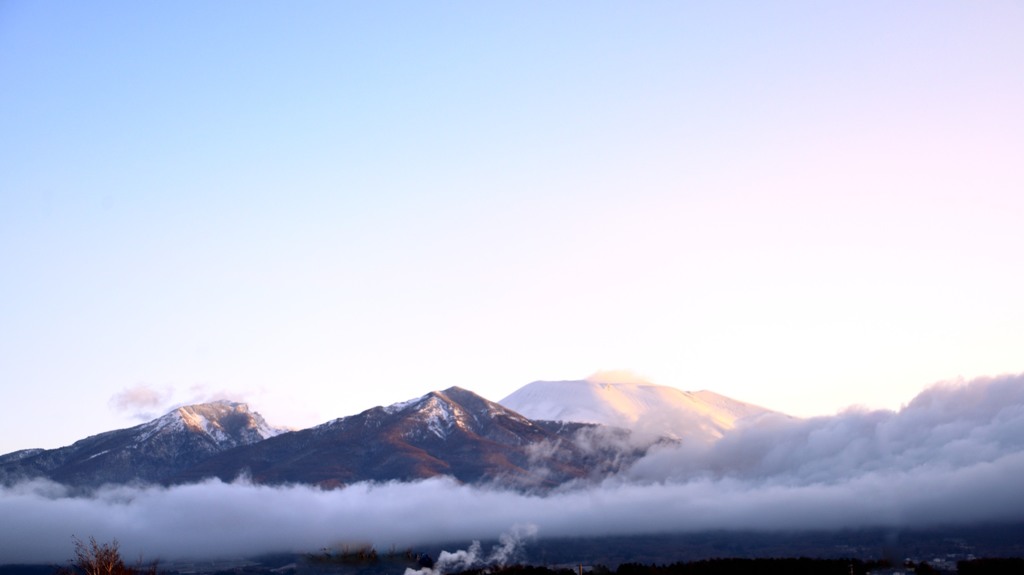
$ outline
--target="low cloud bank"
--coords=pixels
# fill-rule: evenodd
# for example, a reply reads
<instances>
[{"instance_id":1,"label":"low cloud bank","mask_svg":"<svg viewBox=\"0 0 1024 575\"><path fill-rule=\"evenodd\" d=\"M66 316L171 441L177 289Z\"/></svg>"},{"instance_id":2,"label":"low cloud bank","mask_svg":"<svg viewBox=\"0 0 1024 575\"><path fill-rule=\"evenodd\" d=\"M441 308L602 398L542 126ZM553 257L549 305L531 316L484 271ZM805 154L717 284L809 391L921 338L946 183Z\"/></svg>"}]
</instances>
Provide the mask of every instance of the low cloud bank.
<instances>
[{"instance_id":1,"label":"low cloud bank","mask_svg":"<svg viewBox=\"0 0 1024 575\"><path fill-rule=\"evenodd\" d=\"M0 563L33 562L63 563L72 555L71 536L119 540L124 557L169 560L243 557L273 551L310 551L352 542L370 542L379 549L439 542L496 539L516 526L534 525L538 537L682 532L715 529L833 529L863 527L902 527L1024 520L1024 497L1020 496L1020 478L1024 476L1024 376L1006 376L932 386L899 412L849 410L836 416L801 420L773 417L752 421L710 445L682 445L657 449L624 473L599 485L565 490L543 496L461 485L444 478L413 483L359 484L329 492L306 486L273 487L215 481L175 487L107 487L87 497L72 496L59 485L36 480L0 490Z\"/></svg>"},{"instance_id":2,"label":"low cloud bank","mask_svg":"<svg viewBox=\"0 0 1024 575\"><path fill-rule=\"evenodd\" d=\"M772 414L746 423L712 444L694 444L655 451L632 469L630 475L633 480L664 481L687 481L697 478L732 478L790 485L830 484L866 474L907 471L919 468L937 473L952 472L971 466L995 462L1004 456L1019 453L1024 447L1024 375L978 379L970 382L941 383L925 390L899 412L851 410L833 416L800 420Z\"/></svg>"}]
</instances>

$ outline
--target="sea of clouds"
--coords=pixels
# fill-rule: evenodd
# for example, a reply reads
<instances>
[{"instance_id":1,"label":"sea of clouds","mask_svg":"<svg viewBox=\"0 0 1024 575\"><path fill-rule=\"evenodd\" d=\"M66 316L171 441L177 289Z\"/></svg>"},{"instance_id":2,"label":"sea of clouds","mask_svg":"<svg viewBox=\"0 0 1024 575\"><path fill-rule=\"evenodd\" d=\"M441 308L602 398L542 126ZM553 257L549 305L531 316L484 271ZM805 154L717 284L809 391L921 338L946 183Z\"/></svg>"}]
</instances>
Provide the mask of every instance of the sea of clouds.
<instances>
[{"instance_id":1,"label":"sea of clouds","mask_svg":"<svg viewBox=\"0 0 1024 575\"><path fill-rule=\"evenodd\" d=\"M496 487L470 487L444 478L411 483L359 484L331 491L307 486L272 486L214 481L173 487L110 486L83 497L48 481L32 481L0 489L0 563L64 563L72 554L72 537L118 540L125 558L152 560L238 558L276 551L310 552L359 542L385 550L447 541L496 540L505 533L526 531L539 537L687 532L712 529L785 530L939 526L1024 520L1024 374L939 384L928 388L898 412L851 409L833 416L801 419L772 415L749 421L712 444L660 445L622 474L597 484L580 484L542 495L521 493Z\"/></svg>"}]
</instances>

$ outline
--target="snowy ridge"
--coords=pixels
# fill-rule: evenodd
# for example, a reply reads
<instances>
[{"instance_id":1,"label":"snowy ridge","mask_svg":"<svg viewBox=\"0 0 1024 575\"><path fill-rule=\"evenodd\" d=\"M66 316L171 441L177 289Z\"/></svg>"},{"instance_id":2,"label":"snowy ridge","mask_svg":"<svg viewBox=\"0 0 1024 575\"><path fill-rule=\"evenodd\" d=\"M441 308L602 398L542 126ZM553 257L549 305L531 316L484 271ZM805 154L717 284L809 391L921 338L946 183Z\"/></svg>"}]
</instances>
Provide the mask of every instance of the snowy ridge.
<instances>
[{"instance_id":1,"label":"snowy ridge","mask_svg":"<svg viewBox=\"0 0 1024 575\"><path fill-rule=\"evenodd\" d=\"M432 393L426 401L419 406L419 415L423 420L428 430L437 436L442 439L446 438L455 423L455 414L453 414L452 406L441 400Z\"/></svg>"},{"instance_id":2,"label":"snowy ridge","mask_svg":"<svg viewBox=\"0 0 1024 575\"><path fill-rule=\"evenodd\" d=\"M467 418L471 416L457 404L440 391L433 392L412 400L397 403L383 408L388 415L395 414L406 410L415 412L414 417L422 422L426 429L431 433L441 439L446 439L455 427L467 429Z\"/></svg>"},{"instance_id":3,"label":"snowy ridge","mask_svg":"<svg viewBox=\"0 0 1024 575\"><path fill-rule=\"evenodd\" d=\"M30 449L25 449L0 455L0 464L18 461L24 459L29 458L44 452L46 450L39 448L28 448Z\"/></svg>"},{"instance_id":4,"label":"snowy ridge","mask_svg":"<svg viewBox=\"0 0 1024 575\"><path fill-rule=\"evenodd\" d=\"M445 390L437 390L414 399L397 403L379 408L385 415L405 417L418 423L406 433L406 437L421 437L424 432L446 441L457 430L472 433L481 426L500 417L518 424L533 427L533 422L517 413L506 410L501 405L485 400L466 390L456 387Z\"/></svg>"},{"instance_id":5,"label":"snowy ridge","mask_svg":"<svg viewBox=\"0 0 1024 575\"><path fill-rule=\"evenodd\" d=\"M180 407L157 419L140 426L139 443L145 442L157 434L179 432L189 430L207 435L218 444L236 445L269 438L280 434L287 430L270 426L257 412L250 412L247 404L221 400L211 403L191 405ZM245 423L239 430L239 422Z\"/></svg>"},{"instance_id":6,"label":"snowy ridge","mask_svg":"<svg viewBox=\"0 0 1024 575\"><path fill-rule=\"evenodd\" d=\"M0 457L0 477L26 478L41 477L66 484L94 487L109 483L120 484L131 482L159 482L166 481L199 462L235 448L254 445L284 432L268 425L258 413L251 412L247 404L220 401L211 403L178 407L158 419L129 428L109 431L85 438L65 447Z\"/></svg>"},{"instance_id":7,"label":"snowy ridge","mask_svg":"<svg viewBox=\"0 0 1024 575\"><path fill-rule=\"evenodd\" d=\"M770 412L767 409L735 400L709 391L690 392L638 380L601 381L593 377L585 380L553 381L537 381L524 386L499 402L506 407L532 419L593 423L626 428L639 432L672 437L678 439L694 439L708 441L717 439L743 419Z\"/></svg>"},{"instance_id":8,"label":"snowy ridge","mask_svg":"<svg viewBox=\"0 0 1024 575\"><path fill-rule=\"evenodd\" d=\"M423 396L385 406L382 408L385 413L389 415L399 412L424 400L429 396L429 394Z\"/></svg>"},{"instance_id":9,"label":"snowy ridge","mask_svg":"<svg viewBox=\"0 0 1024 575\"><path fill-rule=\"evenodd\" d=\"M143 443L149 440L154 436L162 432L167 432L182 431L186 428L184 420L179 414L180 408L157 419L139 426L140 433L137 439L137 443Z\"/></svg>"}]
</instances>

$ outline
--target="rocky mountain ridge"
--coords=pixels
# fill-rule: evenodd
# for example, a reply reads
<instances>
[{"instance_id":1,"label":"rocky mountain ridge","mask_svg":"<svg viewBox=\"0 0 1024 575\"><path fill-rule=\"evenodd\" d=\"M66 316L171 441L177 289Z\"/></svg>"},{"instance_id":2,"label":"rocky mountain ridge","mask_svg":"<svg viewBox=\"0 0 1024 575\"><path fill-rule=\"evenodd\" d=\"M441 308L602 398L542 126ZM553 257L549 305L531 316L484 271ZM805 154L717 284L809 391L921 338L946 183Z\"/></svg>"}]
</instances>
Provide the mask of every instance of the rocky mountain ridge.
<instances>
[{"instance_id":1,"label":"rocky mountain ridge","mask_svg":"<svg viewBox=\"0 0 1024 575\"><path fill-rule=\"evenodd\" d=\"M214 476L229 482L242 474L259 483L309 483L330 488L361 481L410 481L447 475L465 483L497 483L524 489L553 487L570 481L600 477L619 470L627 459L619 445L609 441L605 449L581 449L576 440L577 435L595 431L598 425L534 421L467 390L455 387L387 407L378 407L314 427L285 434L251 446L235 449L194 467L175 480L192 481ZM609 430L609 437L629 435L626 430ZM637 458L643 451L635 449L626 453Z\"/></svg>"},{"instance_id":2,"label":"rocky mountain ridge","mask_svg":"<svg viewBox=\"0 0 1024 575\"><path fill-rule=\"evenodd\" d=\"M166 484L190 483L215 478L228 482L243 478L261 484L305 483L329 488L365 481L412 481L445 475L468 484L491 483L523 490L549 489L573 482L596 481L625 469L657 442L702 440L715 437L742 417L768 411L719 396L708 397L663 387L587 382L534 382L506 399L505 405L488 400L468 390L455 387L384 407L377 407L303 430L285 431L271 426L243 403L218 402L180 407L157 419L134 427L99 434L58 449L21 451L0 456L0 481L7 483L38 477L82 488L139 482ZM653 434L648 424L664 419L673 423ZM679 396L699 407L680 410ZM512 408L521 404L532 418Z\"/></svg>"},{"instance_id":3,"label":"rocky mountain ridge","mask_svg":"<svg viewBox=\"0 0 1024 575\"><path fill-rule=\"evenodd\" d=\"M95 487L105 483L158 482L212 456L236 447L253 444L284 432L269 425L258 413L250 411L247 404L223 401L180 407L157 419L129 428L101 433L78 441L69 446L48 450L24 450L0 457L0 481L10 482L22 478L42 477L65 484L81 487Z\"/></svg>"}]
</instances>

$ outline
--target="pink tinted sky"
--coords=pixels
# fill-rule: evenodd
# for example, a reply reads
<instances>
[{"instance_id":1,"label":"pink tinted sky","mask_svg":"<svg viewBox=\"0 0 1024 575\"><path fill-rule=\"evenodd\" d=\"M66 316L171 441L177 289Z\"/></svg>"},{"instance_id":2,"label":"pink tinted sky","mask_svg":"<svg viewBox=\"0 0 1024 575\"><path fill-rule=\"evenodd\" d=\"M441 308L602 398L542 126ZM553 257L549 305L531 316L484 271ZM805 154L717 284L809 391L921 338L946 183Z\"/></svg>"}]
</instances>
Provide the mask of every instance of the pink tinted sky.
<instances>
[{"instance_id":1,"label":"pink tinted sky","mask_svg":"<svg viewBox=\"0 0 1024 575\"><path fill-rule=\"evenodd\" d=\"M1024 245L1024 140L1023 7L1015 2L871 2L845 6L784 2L702 5L667 3L474 4L238 3L0 3L0 349L0 375L6 412L0 423L0 451L62 445L186 402L225 396L248 401L274 423L302 427L457 384L496 401L532 380L581 378L600 368L631 368L661 384L716 392L801 416L831 413L853 404L896 409L933 381L1024 370L1024 274L1019 263Z\"/></svg>"}]
</instances>

